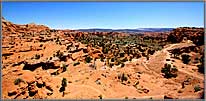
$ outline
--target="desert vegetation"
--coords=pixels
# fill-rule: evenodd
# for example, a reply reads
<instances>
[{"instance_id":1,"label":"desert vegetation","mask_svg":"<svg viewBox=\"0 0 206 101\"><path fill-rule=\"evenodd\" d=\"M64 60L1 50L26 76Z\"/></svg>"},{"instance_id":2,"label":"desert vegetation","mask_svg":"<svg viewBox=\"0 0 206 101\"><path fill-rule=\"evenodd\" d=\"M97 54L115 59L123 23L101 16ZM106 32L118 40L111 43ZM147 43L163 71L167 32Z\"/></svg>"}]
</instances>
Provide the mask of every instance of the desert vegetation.
<instances>
[{"instance_id":1,"label":"desert vegetation","mask_svg":"<svg viewBox=\"0 0 206 101\"><path fill-rule=\"evenodd\" d=\"M86 99L112 99L116 98L129 99L143 98L150 99L163 99L202 98L204 83L204 33L203 28L180 27L168 32L147 32L137 33L115 32L84 32L76 30L61 30L51 29L43 25L29 24L24 25L14 24L2 18L2 94L2 99Z\"/></svg>"}]
</instances>

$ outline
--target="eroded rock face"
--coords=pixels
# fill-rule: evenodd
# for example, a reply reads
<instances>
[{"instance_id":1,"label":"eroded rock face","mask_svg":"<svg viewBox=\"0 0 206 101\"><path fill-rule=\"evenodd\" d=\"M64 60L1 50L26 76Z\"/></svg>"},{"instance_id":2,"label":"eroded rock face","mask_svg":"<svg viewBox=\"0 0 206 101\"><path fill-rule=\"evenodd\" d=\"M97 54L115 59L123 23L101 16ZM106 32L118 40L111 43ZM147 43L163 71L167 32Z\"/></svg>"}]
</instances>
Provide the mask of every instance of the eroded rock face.
<instances>
[{"instance_id":1,"label":"eroded rock face","mask_svg":"<svg viewBox=\"0 0 206 101\"><path fill-rule=\"evenodd\" d=\"M41 67L43 68L41 69L55 69L59 67L56 67L53 61L46 61L42 62L32 63L24 62L23 70L29 70L33 71L38 68Z\"/></svg>"},{"instance_id":2,"label":"eroded rock face","mask_svg":"<svg viewBox=\"0 0 206 101\"><path fill-rule=\"evenodd\" d=\"M178 54L187 53L188 53L195 50L196 46L193 44L186 44L182 43L182 45L177 47L172 48L174 49L169 50L169 52Z\"/></svg>"},{"instance_id":3,"label":"eroded rock face","mask_svg":"<svg viewBox=\"0 0 206 101\"><path fill-rule=\"evenodd\" d=\"M161 85L162 78L155 75L154 71L145 69L150 62L142 58L141 57L155 54L156 50L152 44L150 47L142 42L147 39L151 45L152 37L140 37L141 43L127 44L130 40L131 37L119 40L117 37L130 36L126 33L116 32L94 32L90 33L86 32L81 32L69 30L47 30L47 27L40 25L33 24L21 25L13 24L3 19L3 29L4 41L3 49L5 50L3 54L4 58L2 62L4 65L3 79L8 82L3 84L4 91L3 98L18 99L63 98L74 98L77 96L95 98L97 93L104 93L103 98L118 96L122 98L122 96L131 94L131 96L138 97L146 96L152 94L160 94L164 96L163 92L170 92L167 88L167 86ZM61 87L61 82L62 76L69 80L68 88ZM183 48L176 48L180 51L187 52L185 51L195 50L194 47L185 47ZM15 84L13 80L19 78L24 81L16 84ZM173 92L171 96L165 96L165 98L174 98L175 93L176 91L172 90L171 92ZM158 58L165 58L156 56L155 56L153 61L163 62L162 60L158 60ZM116 75L118 73L125 73L125 76L120 75L118 81ZM116 37L123 45L114 43ZM160 64L153 63L151 67L157 68ZM89 39L89 37L95 35L98 39ZM88 56L93 59L87 62L86 61ZM185 91L184 95L194 93ZM157 32L152 34L156 36L160 36ZM140 59L132 61L135 57ZM82 43L81 40L86 41L86 43ZM196 84L194 83L188 83L188 85ZM179 83L174 83L173 87ZM59 89L64 92L61 98L62 93ZM108 36L112 39L107 40ZM64 61L65 65L60 64ZM136 38L132 40L136 42ZM126 44L123 40L127 40ZM88 93L84 93L84 91L88 91ZM163 90L158 88L163 87ZM13 87L6 87L11 85ZM78 38L81 41L77 41ZM166 61L172 61L170 59ZM199 80L195 83L199 82Z\"/></svg>"},{"instance_id":4,"label":"eroded rock face","mask_svg":"<svg viewBox=\"0 0 206 101\"><path fill-rule=\"evenodd\" d=\"M49 31L49 27L47 27L43 25L37 25L33 23L25 25L22 25L14 24L8 21L3 18L2 19L2 25L3 33L4 35L8 35L10 33L20 34L23 33L38 33L44 31Z\"/></svg>"},{"instance_id":5,"label":"eroded rock face","mask_svg":"<svg viewBox=\"0 0 206 101\"><path fill-rule=\"evenodd\" d=\"M168 34L167 41L174 43L182 42L184 38L187 38L188 40L192 40L194 44L195 44L199 46L199 45L203 45L204 43L204 29L202 28L197 28L185 27L182 27L174 29L169 35Z\"/></svg>"}]
</instances>

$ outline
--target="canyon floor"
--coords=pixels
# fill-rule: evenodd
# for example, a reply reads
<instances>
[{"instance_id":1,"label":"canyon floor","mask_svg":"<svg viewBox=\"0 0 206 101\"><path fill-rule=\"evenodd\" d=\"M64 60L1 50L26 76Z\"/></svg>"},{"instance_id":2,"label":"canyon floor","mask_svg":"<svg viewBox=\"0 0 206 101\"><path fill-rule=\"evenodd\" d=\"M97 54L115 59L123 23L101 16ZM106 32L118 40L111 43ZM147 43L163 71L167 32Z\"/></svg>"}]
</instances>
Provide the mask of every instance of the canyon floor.
<instances>
[{"instance_id":1,"label":"canyon floor","mask_svg":"<svg viewBox=\"0 0 206 101\"><path fill-rule=\"evenodd\" d=\"M197 72L197 67L183 64L180 60L174 59L172 58L167 50L182 44L169 44L168 47L158 51L148 60L144 57L130 61L125 63L125 67L119 69L116 65L112 68L107 68L98 58L96 62L97 68L95 70L89 66L92 62L87 64L83 62L76 66L71 65L74 61L70 59L64 63L68 64L67 71L55 76L50 74L58 69L52 69L44 70L40 67L33 71L27 70L23 70L23 66L21 65L14 66L10 65L6 67L2 68L2 90L3 98L41 98L56 99L54 98L63 99L98 99L101 95L103 99L113 99L120 98L139 99L143 98L162 99L166 96L173 98L199 98L202 90L198 92L194 92L194 86L199 84L201 88L204 88L204 75ZM38 52L44 55L37 61L43 61L43 59L50 55L54 51L60 49L65 49L65 47L49 43L45 43L44 46L46 46L45 50L37 51L24 52L20 53L15 53L4 61L4 64L12 64L30 57L34 56ZM177 78L167 79L163 77L160 71L166 62L170 62L174 64L178 67L178 74ZM45 83L45 86L39 88L37 87L34 89L38 91L36 95L30 96L24 90L27 86L27 84L21 83L18 85L13 85L16 78L20 78L28 82ZM61 84L62 78L66 78L68 81L64 94L59 91ZM117 78L118 75L123 73L128 75L129 79L125 82L120 82ZM18 89L16 96L8 96L8 92L14 91ZM182 82L189 79L189 84L182 88ZM79 52L74 54L77 56L83 53ZM138 86L134 86L136 82L138 82ZM20 55L20 59L16 58ZM167 58L171 61L166 61ZM3 49L3 53L5 52ZM20 93L24 92L24 94Z\"/></svg>"},{"instance_id":2,"label":"canyon floor","mask_svg":"<svg viewBox=\"0 0 206 101\"><path fill-rule=\"evenodd\" d=\"M53 34L37 34L33 35L31 34L23 36L22 32L17 33L14 29L17 29L16 25L9 26L9 28L16 27L11 30L4 30L3 34L2 47L2 95L3 99L198 99L202 97L204 92L204 74L198 72L198 67L194 64L186 64L181 61L181 59L174 58L172 53L169 51L181 47L187 47L195 45L189 42L173 43L168 44L148 57L142 56L136 59L132 59L131 61L125 61L124 66L116 65L109 67L106 63L106 59L102 61L100 58L94 59L88 63L84 61L84 56L98 57L98 53L102 53L101 48L94 48L73 39L76 37L62 37L62 33L58 34L54 32L50 32ZM177 76L172 78L165 78L161 71L165 64L170 64L176 67L177 71ZM52 40L60 37L60 43L54 40ZM66 49L68 45L75 48ZM4 28L10 24L5 22ZM197 54L194 52L189 52L190 55Z\"/></svg>"}]
</instances>

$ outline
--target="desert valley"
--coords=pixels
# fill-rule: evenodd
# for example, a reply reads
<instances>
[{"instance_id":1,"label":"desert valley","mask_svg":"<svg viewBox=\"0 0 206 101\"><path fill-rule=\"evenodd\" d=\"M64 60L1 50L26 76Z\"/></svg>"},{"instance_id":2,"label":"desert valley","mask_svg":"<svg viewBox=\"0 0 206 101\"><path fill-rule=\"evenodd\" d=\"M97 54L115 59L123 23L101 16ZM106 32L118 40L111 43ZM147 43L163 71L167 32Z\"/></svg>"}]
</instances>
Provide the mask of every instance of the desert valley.
<instances>
[{"instance_id":1,"label":"desert valley","mask_svg":"<svg viewBox=\"0 0 206 101\"><path fill-rule=\"evenodd\" d=\"M2 93L3 99L196 99L203 98L204 94L204 28L188 27L182 27L176 28L170 31L154 32L144 32L135 34L124 32L110 31L112 32L99 32L101 31L88 32L76 30L61 30L51 29L47 26L34 24L35 23L22 25L13 23L1 17L2 21Z\"/></svg>"}]
</instances>

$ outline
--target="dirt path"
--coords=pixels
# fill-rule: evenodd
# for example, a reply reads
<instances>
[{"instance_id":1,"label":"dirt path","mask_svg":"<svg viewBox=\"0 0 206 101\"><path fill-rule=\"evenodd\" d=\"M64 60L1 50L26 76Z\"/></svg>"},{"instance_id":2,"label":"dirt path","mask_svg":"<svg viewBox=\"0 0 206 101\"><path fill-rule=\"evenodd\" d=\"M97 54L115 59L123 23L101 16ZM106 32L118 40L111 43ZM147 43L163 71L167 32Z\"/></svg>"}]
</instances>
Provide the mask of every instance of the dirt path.
<instances>
[{"instance_id":1,"label":"dirt path","mask_svg":"<svg viewBox=\"0 0 206 101\"><path fill-rule=\"evenodd\" d=\"M144 60L145 62L140 63L143 64L141 65L145 67L145 69L157 76L160 75L161 69L162 68L161 65L163 66L163 64L167 63L171 64L171 61L167 61L165 60L168 59L172 60L171 59L171 57L169 52L167 51L170 50L176 46L178 46L182 44L180 43L176 44L171 44L167 46L167 47L162 50L157 52L153 55L151 56L150 60L146 61L146 60ZM179 72L183 73L196 78L200 80L204 80L204 77L200 76L202 75L197 75L188 71L184 70L185 69L179 68L177 67Z\"/></svg>"}]
</instances>

